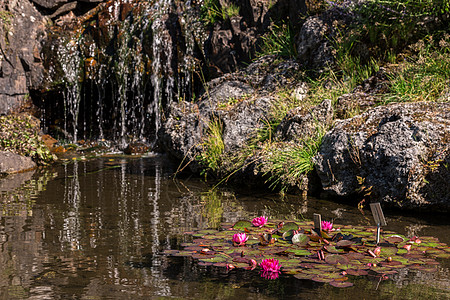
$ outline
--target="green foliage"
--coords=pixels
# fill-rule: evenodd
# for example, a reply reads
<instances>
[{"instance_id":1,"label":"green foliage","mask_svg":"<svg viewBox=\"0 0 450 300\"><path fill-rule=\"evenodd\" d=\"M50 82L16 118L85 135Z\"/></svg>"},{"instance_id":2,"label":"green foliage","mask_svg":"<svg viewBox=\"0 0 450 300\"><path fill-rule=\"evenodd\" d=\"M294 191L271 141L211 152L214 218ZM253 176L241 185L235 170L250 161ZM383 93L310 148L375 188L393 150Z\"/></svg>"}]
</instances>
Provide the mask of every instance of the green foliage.
<instances>
[{"instance_id":1,"label":"green foliage","mask_svg":"<svg viewBox=\"0 0 450 300\"><path fill-rule=\"evenodd\" d=\"M37 123L38 121L27 115L9 115L5 116L0 116L0 150L13 152L25 156L29 156L39 164L45 164L54 160L54 156L50 152L46 145L42 140L39 134L40 130Z\"/></svg>"},{"instance_id":2,"label":"green foliage","mask_svg":"<svg viewBox=\"0 0 450 300\"><path fill-rule=\"evenodd\" d=\"M239 14L240 9L237 5L231 4L227 6L221 6L218 0L205 0L203 5L201 7L201 18L207 25L212 25L219 21L225 20L232 17L240 15Z\"/></svg>"},{"instance_id":3,"label":"green foliage","mask_svg":"<svg viewBox=\"0 0 450 300\"><path fill-rule=\"evenodd\" d=\"M448 93L448 83L450 79L450 56L450 36L446 36L438 42L438 46L434 47L433 38L429 37L424 41L422 40L410 47L412 51L417 50L417 54L405 59L405 61L389 76L391 87L391 91L385 98L385 102L428 101L434 101L443 99L445 93Z\"/></svg>"},{"instance_id":4,"label":"green foliage","mask_svg":"<svg viewBox=\"0 0 450 300\"><path fill-rule=\"evenodd\" d=\"M300 101L294 97L291 96L291 89L285 89L280 91L279 90L276 100L273 102L267 119L264 120L265 126L257 130L256 134L256 138L252 144L268 141L270 143L273 139L273 135L276 129L288 112L289 111L301 105Z\"/></svg>"},{"instance_id":5,"label":"green foliage","mask_svg":"<svg viewBox=\"0 0 450 300\"><path fill-rule=\"evenodd\" d=\"M269 29L269 30L261 39L262 43L261 50L257 55L259 57L267 55L279 55L285 57L297 57L297 52L295 46L295 42L294 33L292 29L289 25L283 24L280 26L274 23Z\"/></svg>"},{"instance_id":6,"label":"green foliage","mask_svg":"<svg viewBox=\"0 0 450 300\"><path fill-rule=\"evenodd\" d=\"M206 137L202 146L203 150L197 159L205 168L203 172L204 176L209 171L217 171L221 164L222 156L224 149L224 145L222 137L222 124L220 120L214 118L209 124L208 132Z\"/></svg>"},{"instance_id":7,"label":"green foliage","mask_svg":"<svg viewBox=\"0 0 450 300\"><path fill-rule=\"evenodd\" d=\"M332 5L339 7L339 11L345 14L354 15L355 18L349 28L345 28L346 35L342 41L346 48L351 51L352 56L364 57L362 63L367 63L368 57L375 57L378 59L384 57L391 51L397 52L402 51L404 47L424 37L429 34L428 20L434 19L437 24L439 19L445 23L445 14L449 13L450 0L369 0L363 1L358 4L350 5L345 0L342 4L340 1L332 2ZM361 48L362 43L365 46Z\"/></svg>"},{"instance_id":8,"label":"green foliage","mask_svg":"<svg viewBox=\"0 0 450 300\"><path fill-rule=\"evenodd\" d=\"M263 168L269 176L269 181L272 188L281 187L281 191L286 191L289 187L296 186L300 187L302 185L304 176L313 170L314 166L313 158L317 153L321 144L325 131L321 126L318 126L316 136L307 138L296 144L282 147L273 147L266 159L267 161Z\"/></svg>"}]
</instances>

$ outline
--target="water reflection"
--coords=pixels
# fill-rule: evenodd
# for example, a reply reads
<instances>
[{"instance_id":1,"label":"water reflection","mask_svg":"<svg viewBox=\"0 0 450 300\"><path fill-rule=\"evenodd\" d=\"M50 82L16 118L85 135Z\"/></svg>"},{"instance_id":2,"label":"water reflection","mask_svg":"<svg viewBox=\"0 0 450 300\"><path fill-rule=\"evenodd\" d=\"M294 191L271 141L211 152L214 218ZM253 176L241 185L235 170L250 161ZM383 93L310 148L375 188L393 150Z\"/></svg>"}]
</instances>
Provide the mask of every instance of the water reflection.
<instances>
[{"instance_id":1,"label":"water reflection","mask_svg":"<svg viewBox=\"0 0 450 300\"><path fill-rule=\"evenodd\" d=\"M0 181L0 299L51 299L66 298L87 299L150 298L160 296L190 298L221 298L240 297L244 299L305 298L316 297L320 294L329 299L345 294L349 297L382 298L394 292L419 293L424 291L442 293L450 291L449 262L444 262L437 273L422 273L404 269L387 281L379 283L369 278L358 279L356 288L339 291L326 285L297 280L281 274L279 279L269 281L260 277L257 270L245 272L200 266L189 259L168 258L160 254L163 249L177 248L188 239L184 232L202 228L217 228L221 222L232 222L264 215L272 219L294 219L311 218L314 212L320 211L323 219L346 224L370 225L371 219L352 207L314 199L301 200L299 196L281 199L276 195L236 194L228 190L209 190L205 184L194 179L173 181L169 177L172 167L160 158L106 158L88 162L74 161L32 176L28 173L15 181ZM410 235L435 235L449 244L450 228L448 223L439 224L411 217L387 214L389 229Z\"/></svg>"}]
</instances>

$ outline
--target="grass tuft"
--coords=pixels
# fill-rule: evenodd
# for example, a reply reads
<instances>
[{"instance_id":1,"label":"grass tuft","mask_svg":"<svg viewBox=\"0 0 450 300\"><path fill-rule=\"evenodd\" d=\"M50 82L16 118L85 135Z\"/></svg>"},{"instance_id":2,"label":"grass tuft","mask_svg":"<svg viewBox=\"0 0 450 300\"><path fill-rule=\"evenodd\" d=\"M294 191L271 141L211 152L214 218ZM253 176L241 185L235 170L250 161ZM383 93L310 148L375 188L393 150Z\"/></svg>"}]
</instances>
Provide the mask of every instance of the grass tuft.
<instances>
[{"instance_id":1,"label":"grass tuft","mask_svg":"<svg viewBox=\"0 0 450 300\"><path fill-rule=\"evenodd\" d=\"M223 132L223 127L221 121L216 118L212 118L214 119L209 123L207 135L202 146L203 148L202 153L196 158L204 168L201 174L206 176L209 171L213 172L218 171L221 164L222 159L222 155L224 151L224 145L222 136Z\"/></svg>"}]
</instances>

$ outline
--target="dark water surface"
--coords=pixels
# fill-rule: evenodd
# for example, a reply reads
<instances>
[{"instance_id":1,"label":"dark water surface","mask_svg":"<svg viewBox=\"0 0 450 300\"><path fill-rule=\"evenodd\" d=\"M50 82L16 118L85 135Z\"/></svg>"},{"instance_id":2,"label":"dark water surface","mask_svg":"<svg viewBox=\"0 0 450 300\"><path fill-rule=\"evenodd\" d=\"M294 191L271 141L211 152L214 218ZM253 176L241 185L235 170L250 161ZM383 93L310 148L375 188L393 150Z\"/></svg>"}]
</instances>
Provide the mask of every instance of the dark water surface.
<instances>
[{"instance_id":1,"label":"dark water surface","mask_svg":"<svg viewBox=\"0 0 450 300\"><path fill-rule=\"evenodd\" d=\"M173 179L169 177L175 168L160 157L128 158L113 157L86 161L75 161L38 172L21 174L0 181L0 299L159 299L168 298L191 299L422 299L448 299L450 292L449 260L442 260L437 273L426 273L404 269L384 282L374 277L350 278L355 285L349 288L339 289L326 284L301 280L285 275L276 280L263 280L256 271L225 270L220 268L199 266L190 258L168 257L160 254L165 249L175 249L189 238L184 232L202 228L217 228L221 222L230 222L265 215L272 219L311 219L313 213L320 212L324 220L333 220L340 224L373 225L370 213L367 209L364 216L354 207L311 198L305 201L293 195L282 200L278 195L239 193L222 189L211 191L208 185L196 179ZM443 216L427 215L416 217L385 212L388 224L387 229L410 236L433 235L450 245L450 221Z\"/></svg>"}]
</instances>

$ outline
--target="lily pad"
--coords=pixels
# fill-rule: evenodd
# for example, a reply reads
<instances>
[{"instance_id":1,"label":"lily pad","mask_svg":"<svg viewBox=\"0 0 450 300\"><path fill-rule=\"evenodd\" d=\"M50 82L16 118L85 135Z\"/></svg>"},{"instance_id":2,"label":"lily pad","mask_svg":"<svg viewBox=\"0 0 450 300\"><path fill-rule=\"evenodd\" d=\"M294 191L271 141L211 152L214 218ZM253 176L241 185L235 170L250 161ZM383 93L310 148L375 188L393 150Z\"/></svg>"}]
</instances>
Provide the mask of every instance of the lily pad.
<instances>
[{"instance_id":1,"label":"lily pad","mask_svg":"<svg viewBox=\"0 0 450 300\"><path fill-rule=\"evenodd\" d=\"M291 253L297 256L306 256L311 255L311 252L305 249L290 249L285 251L288 253Z\"/></svg>"},{"instance_id":2,"label":"lily pad","mask_svg":"<svg viewBox=\"0 0 450 300\"><path fill-rule=\"evenodd\" d=\"M310 280L317 275L312 274L300 273L293 276L295 277L295 278L303 280Z\"/></svg>"},{"instance_id":3,"label":"lily pad","mask_svg":"<svg viewBox=\"0 0 450 300\"><path fill-rule=\"evenodd\" d=\"M343 248L352 246L354 243L353 241L347 240L341 240L336 243L336 247L338 247Z\"/></svg>"},{"instance_id":4,"label":"lily pad","mask_svg":"<svg viewBox=\"0 0 450 300\"><path fill-rule=\"evenodd\" d=\"M349 262L347 258L343 256L335 254L330 254L325 257L325 261L330 264L348 264L348 262Z\"/></svg>"},{"instance_id":5,"label":"lily pad","mask_svg":"<svg viewBox=\"0 0 450 300\"><path fill-rule=\"evenodd\" d=\"M392 235L394 236L385 237L385 240L389 242L390 243L395 244L400 243L404 241L404 238L398 235Z\"/></svg>"},{"instance_id":6,"label":"lily pad","mask_svg":"<svg viewBox=\"0 0 450 300\"><path fill-rule=\"evenodd\" d=\"M397 254L398 250L397 248L393 247L381 247L381 251L380 256L385 257L387 257L392 256Z\"/></svg>"},{"instance_id":7,"label":"lily pad","mask_svg":"<svg viewBox=\"0 0 450 300\"><path fill-rule=\"evenodd\" d=\"M344 253L344 250L342 249L337 249L335 246L331 245L326 245L328 246L324 246L324 248L327 252L335 254L342 253Z\"/></svg>"},{"instance_id":8,"label":"lily pad","mask_svg":"<svg viewBox=\"0 0 450 300\"><path fill-rule=\"evenodd\" d=\"M323 277L321 276L315 276L310 279L317 282L328 283L332 281L334 281L334 279L330 278Z\"/></svg>"},{"instance_id":9,"label":"lily pad","mask_svg":"<svg viewBox=\"0 0 450 300\"><path fill-rule=\"evenodd\" d=\"M366 270L358 269L347 269L346 271L348 275L359 276L363 276L368 275L368 272Z\"/></svg>"},{"instance_id":10,"label":"lily pad","mask_svg":"<svg viewBox=\"0 0 450 300\"><path fill-rule=\"evenodd\" d=\"M241 221L237 221L233 226L233 229L242 230L252 228L252 226L253 226L251 222L246 220L239 220Z\"/></svg>"},{"instance_id":11,"label":"lily pad","mask_svg":"<svg viewBox=\"0 0 450 300\"><path fill-rule=\"evenodd\" d=\"M290 230L298 230L299 228L299 227L296 223L292 222L288 222L286 223L278 230L280 233L284 233Z\"/></svg>"},{"instance_id":12,"label":"lily pad","mask_svg":"<svg viewBox=\"0 0 450 300\"><path fill-rule=\"evenodd\" d=\"M292 243L301 246L306 245L309 241L310 240L309 238L306 234L298 233L300 234L295 234L292 238Z\"/></svg>"}]
</instances>

